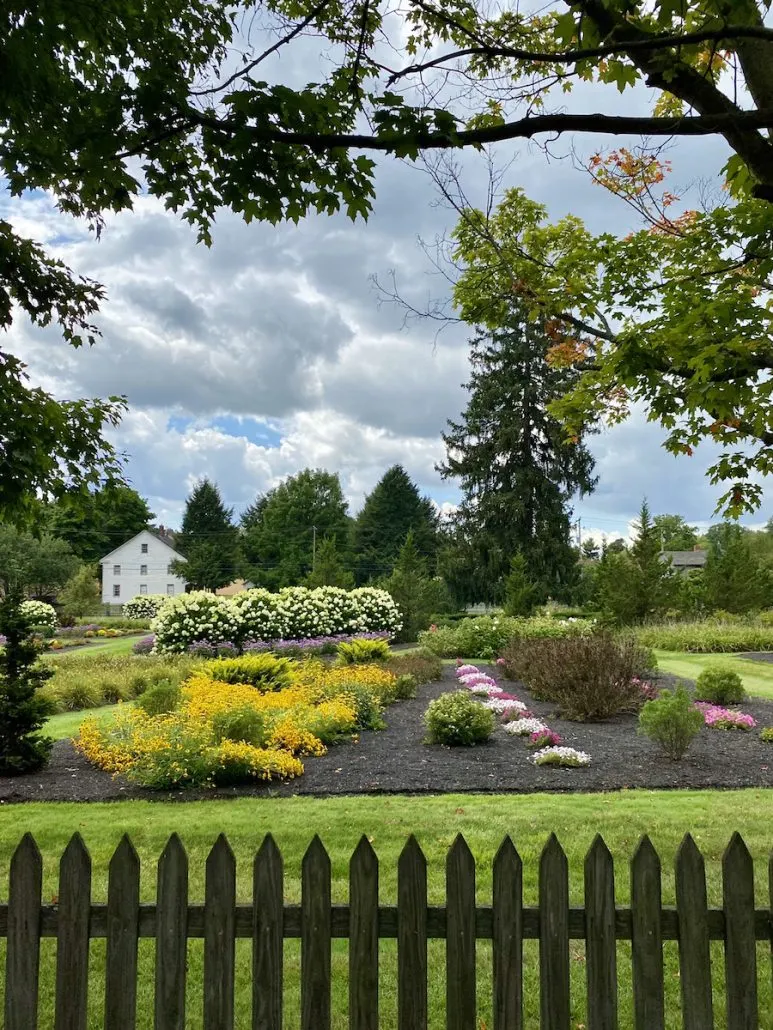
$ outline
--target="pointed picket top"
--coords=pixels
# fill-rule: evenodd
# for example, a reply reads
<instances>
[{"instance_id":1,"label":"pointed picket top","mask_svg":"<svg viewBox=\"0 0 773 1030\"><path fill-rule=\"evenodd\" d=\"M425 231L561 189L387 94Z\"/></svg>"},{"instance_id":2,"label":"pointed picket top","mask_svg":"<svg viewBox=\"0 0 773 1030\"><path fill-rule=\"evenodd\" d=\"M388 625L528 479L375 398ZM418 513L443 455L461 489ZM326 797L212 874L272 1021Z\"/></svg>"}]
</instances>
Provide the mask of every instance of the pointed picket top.
<instances>
[{"instance_id":1,"label":"pointed picket top","mask_svg":"<svg viewBox=\"0 0 773 1030\"><path fill-rule=\"evenodd\" d=\"M187 853L183 844L178 834L174 831L169 838L160 857L160 862L176 861L186 863L187 865Z\"/></svg>"},{"instance_id":2,"label":"pointed picket top","mask_svg":"<svg viewBox=\"0 0 773 1030\"><path fill-rule=\"evenodd\" d=\"M474 871L475 865L474 857L463 835L458 833L447 853L446 860L446 865L447 869L452 866L472 868Z\"/></svg>"},{"instance_id":3,"label":"pointed picket top","mask_svg":"<svg viewBox=\"0 0 773 1030\"><path fill-rule=\"evenodd\" d=\"M115 868L139 868L139 856L128 834L124 832L111 858L109 865L109 872Z\"/></svg>"},{"instance_id":4,"label":"pointed picket top","mask_svg":"<svg viewBox=\"0 0 773 1030\"><path fill-rule=\"evenodd\" d=\"M725 876L740 872L747 872L753 868L753 862L752 857L740 833L736 831L732 836L723 854L722 861L723 872Z\"/></svg>"},{"instance_id":5,"label":"pointed picket top","mask_svg":"<svg viewBox=\"0 0 773 1030\"><path fill-rule=\"evenodd\" d=\"M276 863L277 862L282 863L283 861L281 853L272 834L266 833L256 854L255 859L255 863L262 862Z\"/></svg>"},{"instance_id":6,"label":"pointed picket top","mask_svg":"<svg viewBox=\"0 0 773 1030\"><path fill-rule=\"evenodd\" d=\"M660 867L660 858L649 836L645 833L640 839L634 852L631 861L632 867Z\"/></svg>"},{"instance_id":7,"label":"pointed picket top","mask_svg":"<svg viewBox=\"0 0 773 1030\"><path fill-rule=\"evenodd\" d=\"M42 869L42 856L34 836L28 830L22 837L13 854L11 861L11 873L17 865L23 868L28 864L33 865L39 865Z\"/></svg>"},{"instance_id":8,"label":"pointed picket top","mask_svg":"<svg viewBox=\"0 0 773 1030\"><path fill-rule=\"evenodd\" d=\"M302 860L302 869L309 867L317 867L330 868L330 859L327 851L319 835L315 834L306 850Z\"/></svg>"},{"instance_id":9,"label":"pointed picket top","mask_svg":"<svg viewBox=\"0 0 773 1030\"><path fill-rule=\"evenodd\" d=\"M220 833L218 836L207 857L206 866L207 872L211 868L215 869L235 865L235 858L234 853L227 838L224 833Z\"/></svg>"},{"instance_id":10,"label":"pointed picket top","mask_svg":"<svg viewBox=\"0 0 773 1030\"><path fill-rule=\"evenodd\" d=\"M378 866L378 861L376 853L367 835L363 834L360 839L351 857L350 866L356 866L362 869L370 869Z\"/></svg>"},{"instance_id":11,"label":"pointed picket top","mask_svg":"<svg viewBox=\"0 0 773 1030\"><path fill-rule=\"evenodd\" d=\"M676 857L677 868L678 866L704 869L704 858L692 835L688 832L684 837L677 850Z\"/></svg>"},{"instance_id":12,"label":"pointed picket top","mask_svg":"<svg viewBox=\"0 0 773 1030\"><path fill-rule=\"evenodd\" d=\"M405 867L413 867L418 866L426 870L426 858L418 841L415 835L411 834L407 839L405 844L400 854L398 862L398 869Z\"/></svg>"},{"instance_id":13,"label":"pointed picket top","mask_svg":"<svg viewBox=\"0 0 773 1030\"><path fill-rule=\"evenodd\" d=\"M521 863L521 858L510 836L506 835L503 839L494 857L493 864L496 867L501 864L514 862L519 866Z\"/></svg>"},{"instance_id":14,"label":"pointed picket top","mask_svg":"<svg viewBox=\"0 0 773 1030\"><path fill-rule=\"evenodd\" d=\"M603 838L600 834L596 834L588 851L585 860L585 868L587 869L592 866L597 867L613 867L613 857Z\"/></svg>"},{"instance_id":15,"label":"pointed picket top","mask_svg":"<svg viewBox=\"0 0 773 1030\"><path fill-rule=\"evenodd\" d=\"M62 855L60 863L60 868L65 865L80 866L86 866L90 868L91 864L91 859L90 854L80 833L76 831L71 837Z\"/></svg>"},{"instance_id":16,"label":"pointed picket top","mask_svg":"<svg viewBox=\"0 0 773 1030\"><path fill-rule=\"evenodd\" d=\"M540 858L540 870L550 866L561 868L568 868L568 863L566 855L554 831L548 839L542 851Z\"/></svg>"}]
</instances>

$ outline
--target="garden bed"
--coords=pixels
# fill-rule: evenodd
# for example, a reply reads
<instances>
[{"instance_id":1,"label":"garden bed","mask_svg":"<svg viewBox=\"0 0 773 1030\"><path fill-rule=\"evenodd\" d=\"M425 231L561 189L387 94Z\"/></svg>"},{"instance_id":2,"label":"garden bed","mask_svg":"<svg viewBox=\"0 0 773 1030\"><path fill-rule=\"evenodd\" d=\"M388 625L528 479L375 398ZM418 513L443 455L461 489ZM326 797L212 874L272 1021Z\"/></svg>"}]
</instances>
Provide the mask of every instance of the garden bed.
<instances>
[{"instance_id":1,"label":"garden bed","mask_svg":"<svg viewBox=\"0 0 773 1030\"><path fill-rule=\"evenodd\" d=\"M0 803L35 800L100 801L127 798L190 799L261 795L334 795L372 793L521 792L573 792L608 791L626 788L725 788L773 786L773 745L761 743L757 730L746 732L703 729L682 762L666 761L650 741L636 734L637 717L629 715L594 724L570 723L553 716L553 704L533 701L524 688L513 688L535 714L545 718L566 744L590 753L593 762L588 769L537 768L529 762L526 741L509 735L499 726L490 742L480 747L451 749L424 745L423 714L429 701L443 692L457 688L453 668L447 668L442 681L419 688L418 698L393 705L386 711L387 730L362 734L358 743L336 745L320 758L304 758L305 774L290 782L201 790L155 792L133 786L91 766L68 741L57 741L50 765L41 773L17 778L0 778ZM773 702L750 700L741 707L758 721L758 728L773 724Z\"/></svg>"}]
</instances>

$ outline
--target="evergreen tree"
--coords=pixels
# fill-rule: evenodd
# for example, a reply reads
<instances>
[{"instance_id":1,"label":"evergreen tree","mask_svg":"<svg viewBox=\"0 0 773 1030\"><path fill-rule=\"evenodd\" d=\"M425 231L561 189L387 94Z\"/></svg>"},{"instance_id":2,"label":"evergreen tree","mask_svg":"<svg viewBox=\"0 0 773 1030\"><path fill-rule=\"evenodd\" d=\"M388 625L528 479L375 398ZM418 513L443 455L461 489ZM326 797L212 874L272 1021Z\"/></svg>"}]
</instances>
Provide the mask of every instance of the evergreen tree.
<instances>
[{"instance_id":1,"label":"evergreen tree","mask_svg":"<svg viewBox=\"0 0 773 1030\"><path fill-rule=\"evenodd\" d=\"M736 523L724 523L709 530L709 549L703 573L704 596L707 606L713 610L720 609L734 613L744 613L767 606L773 601L770 572L759 558L753 553L748 534Z\"/></svg>"},{"instance_id":2,"label":"evergreen tree","mask_svg":"<svg viewBox=\"0 0 773 1030\"><path fill-rule=\"evenodd\" d=\"M534 584L530 581L524 556L519 553L511 561L510 571L505 582L505 602L504 606L505 614L512 616L529 616L535 608L537 591Z\"/></svg>"},{"instance_id":3,"label":"evergreen tree","mask_svg":"<svg viewBox=\"0 0 773 1030\"><path fill-rule=\"evenodd\" d=\"M336 550L341 554L344 566L348 567L347 547L350 528L347 506L338 475L322 470L305 469L286 480L258 501L257 521L246 527L242 539L245 576L256 584L273 589L302 583L311 571L315 536L318 545L327 537L334 542Z\"/></svg>"},{"instance_id":4,"label":"evergreen tree","mask_svg":"<svg viewBox=\"0 0 773 1030\"><path fill-rule=\"evenodd\" d=\"M576 380L577 370L550 365L546 357L551 342L515 307L504 325L489 334L480 333L472 342L468 403L460 422L449 422L449 431L444 436L448 459L438 468L444 478L459 479L463 496L456 522L476 553L476 565L483 570L480 601L500 601L512 554L522 553L530 581L536 585L541 597L567 598L576 575L576 554L570 543L569 499L576 493L584 494L594 489L593 458L581 441L567 442L564 428L548 412L548 404L562 396Z\"/></svg>"},{"instance_id":5,"label":"evergreen tree","mask_svg":"<svg viewBox=\"0 0 773 1030\"><path fill-rule=\"evenodd\" d=\"M448 595L441 577L431 577L428 573L426 560L417 547L413 533L409 531L391 574L383 583L384 588L390 593L398 605L402 615L402 627L397 637L398 642L415 642L420 631L429 627L432 615L446 610L450 607Z\"/></svg>"},{"instance_id":6,"label":"evergreen tree","mask_svg":"<svg viewBox=\"0 0 773 1030\"><path fill-rule=\"evenodd\" d=\"M661 555L660 540L645 498L642 504L636 526L636 537L630 549L607 547L599 564L597 579L599 601L606 617L621 624L633 624L662 614L674 601L677 595L677 575Z\"/></svg>"},{"instance_id":7,"label":"evergreen tree","mask_svg":"<svg viewBox=\"0 0 773 1030\"><path fill-rule=\"evenodd\" d=\"M326 537L317 546L315 557L312 570L306 578L305 585L309 587L332 586L348 589L354 587L354 576L345 566L342 556L339 552L334 538Z\"/></svg>"},{"instance_id":8,"label":"evergreen tree","mask_svg":"<svg viewBox=\"0 0 773 1030\"><path fill-rule=\"evenodd\" d=\"M53 670L38 664L38 649L31 636L31 628L20 607L23 596L19 591L12 591L0 603L0 632L5 638L5 645L0 651L0 775L16 775L33 771L45 765L49 757L53 741L39 733L53 710L53 704L38 690L53 674Z\"/></svg>"},{"instance_id":9,"label":"evergreen tree","mask_svg":"<svg viewBox=\"0 0 773 1030\"><path fill-rule=\"evenodd\" d=\"M205 478L196 485L187 500L181 530L175 537L175 547L184 557L186 561L173 561L172 566L174 574L183 577L192 589L215 590L232 582L236 576L239 554L238 530L232 523L233 509L225 508L217 486Z\"/></svg>"},{"instance_id":10,"label":"evergreen tree","mask_svg":"<svg viewBox=\"0 0 773 1030\"><path fill-rule=\"evenodd\" d=\"M354 523L353 544L357 582L361 584L390 573L409 532L412 532L416 548L427 561L429 568L434 569L438 543L439 517L431 500L420 495L419 491L402 466L394 465L388 470L365 500L363 507Z\"/></svg>"},{"instance_id":11,"label":"evergreen tree","mask_svg":"<svg viewBox=\"0 0 773 1030\"><path fill-rule=\"evenodd\" d=\"M593 538L587 538L582 545L582 556L585 560L592 561L598 560L601 552L599 546Z\"/></svg>"}]
</instances>

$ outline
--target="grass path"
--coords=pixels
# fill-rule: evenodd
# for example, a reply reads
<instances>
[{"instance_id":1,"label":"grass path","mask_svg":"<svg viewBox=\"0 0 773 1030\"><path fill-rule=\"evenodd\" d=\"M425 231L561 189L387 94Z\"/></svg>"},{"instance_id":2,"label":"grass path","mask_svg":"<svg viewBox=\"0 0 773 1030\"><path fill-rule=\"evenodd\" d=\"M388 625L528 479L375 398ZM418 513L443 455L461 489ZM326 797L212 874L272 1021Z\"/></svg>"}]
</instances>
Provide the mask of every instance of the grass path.
<instances>
[{"instance_id":1,"label":"grass path","mask_svg":"<svg viewBox=\"0 0 773 1030\"><path fill-rule=\"evenodd\" d=\"M0 808L0 899L6 899L8 864L15 845L25 830L33 832L44 855L44 899L57 895L57 861L71 833L81 832L94 862L93 897L104 902L108 861L123 832L130 833L142 861L141 893L147 901L155 895L155 862L171 832L180 833L190 858L190 899L203 900L205 856L221 830L226 833L237 858L237 896L243 904L251 898L251 859L265 832L272 831L285 857L285 899L299 901L301 857L314 832L319 832L331 856L334 901L346 901L348 860L360 834L367 833L380 859L380 893L383 903L395 903L397 856L408 834L415 831L428 859L430 904L444 902L445 853L458 832L464 833L478 864L478 896L481 903L491 902L491 859L505 834L511 835L524 861L524 895L527 905L536 904L538 856L550 830L556 831L569 857L571 903L582 903L584 855L596 832L601 832L616 860L617 904L626 904L629 897L627 862L641 833L648 831L663 861L663 903L674 904L673 858L684 832L692 831L706 859L710 904L721 904L721 854L733 829L741 830L756 861L758 908L768 905L766 865L773 820L773 791L752 790L728 792L627 792L604 795L451 795L432 797L290 798L181 803L147 802L78 805L38 803ZM430 1030L445 1027L444 948L439 942L429 944ZM381 944L381 1030L395 1030L396 991L394 941ZM333 942L333 1028L347 1028L346 943ZM189 945L187 1028L201 1028L202 948L200 940ZM245 941L237 946L237 1030L248 1030L250 1018L250 944ZM571 942L572 1030L588 1023L584 1003L585 962L581 943ZM286 1028L299 1026L299 951L296 941L286 941ZM139 1026L152 1026L153 942L143 941L140 948ZM101 1028L105 949L99 944L92 949L89 1030ZM41 965L41 1026L50 1026L55 974L55 940L44 943ZM537 949L530 941L525 947L524 993L528 1026L538 1025ZM665 974L669 1030L680 1028L677 947L667 945ZM491 1027L490 947L478 943L479 1026ZM760 1026L773 1026L769 944L759 946ZM619 947L620 1027L632 1027L630 947ZM713 945L716 1027L724 1027L722 952Z\"/></svg>"},{"instance_id":2,"label":"grass path","mask_svg":"<svg viewBox=\"0 0 773 1030\"><path fill-rule=\"evenodd\" d=\"M698 654L678 652L656 651L659 669L694 681L702 670L708 666L719 664L729 666L741 676L746 691L753 696L773 700L773 663L757 662L730 654Z\"/></svg>"},{"instance_id":3,"label":"grass path","mask_svg":"<svg viewBox=\"0 0 773 1030\"><path fill-rule=\"evenodd\" d=\"M51 657L58 661L65 660L73 660L85 656L92 656L96 654L131 654L133 645L142 637L138 635L127 636L101 640L97 638L97 642L73 649L71 651L47 652L45 657Z\"/></svg>"}]
</instances>

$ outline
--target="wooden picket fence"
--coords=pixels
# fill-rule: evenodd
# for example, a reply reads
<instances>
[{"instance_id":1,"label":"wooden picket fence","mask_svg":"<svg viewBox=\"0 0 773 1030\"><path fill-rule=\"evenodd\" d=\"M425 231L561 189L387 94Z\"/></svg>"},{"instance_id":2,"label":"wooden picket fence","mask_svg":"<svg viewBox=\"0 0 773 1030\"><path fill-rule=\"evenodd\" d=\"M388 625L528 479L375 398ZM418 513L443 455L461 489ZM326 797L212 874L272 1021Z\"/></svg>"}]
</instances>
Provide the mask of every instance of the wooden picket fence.
<instances>
[{"instance_id":1,"label":"wooden picket fence","mask_svg":"<svg viewBox=\"0 0 773 1030\"><path fill-rule=\"evenodd\" d=\"M188 940L203 937L203 1023L205 1030L233 1030L236 939L252 939L252 1030L281 1030L283 1023L283 939L299 938L301 943L301 1030L327 1030L331 1025L331 951L334 938L348 939L350 1030L377 1030L379 1023L379 940L397 939L398 1030L425 1030L428 1017L428 939L446 941L446 1024L449 1030L477 1030L476 939L492 942L493 1030L520 1030L523 1026L523 940L539 941L540 1026L545 1030L570 1030L570 940L585 940L587 1030L618 1028L617 940L631 941L634 1027L638 1030L663 1030L665 1023L663 941L678 940L683 1026L688 1030L714 1028L710 941L723 940L727 1030L758 1030L757 941L773 942L771 907L755 910L753 862L743 841L736 833L723 856L723 907L708 908L704 859L691 837L684 838L675 865L676 908L661 905L661 861L647 836L642 839L630 863L631 907L616 908L613 858L601 838L595 840L584 863L584 907L570 907L567 855L552 835L540 857L538 906L526 908L522 901L522 862L510 839L505 839L493 862L493 904L480 907L476 902L475 861L463 837L458 837L446 856L446 906L428 906L427 863L418 842L410 837L399 858L397 906L379 905L378 859L364 837L351 857L348 905L331 904L331 861L321 841L315 836L303 859L301 904L285 905L282 855L269 835L254 858L252 905L236 904L236 863L226 838L220 836L207 858L204 905L188 901L188 857L177 835L171 836L158 863L156 903L140 903L140 860L126 837L110 860L107 904L91 902L91 859L79 835L73 836L61 859L57 904L42 904L42 859L33 837L25 835L11 860L8 904L0 904L0 938L6 937L5 1030L33 1030L37 1027L41 938L56 938L55 1030L86 1030L90 939L106 938L104 1027L108 1030L134 1030L137 1024L138 938L155 938L154 1030L184 1030ZM773 862L769 876L773 904Z\"/></svg>"}]
</instances>

